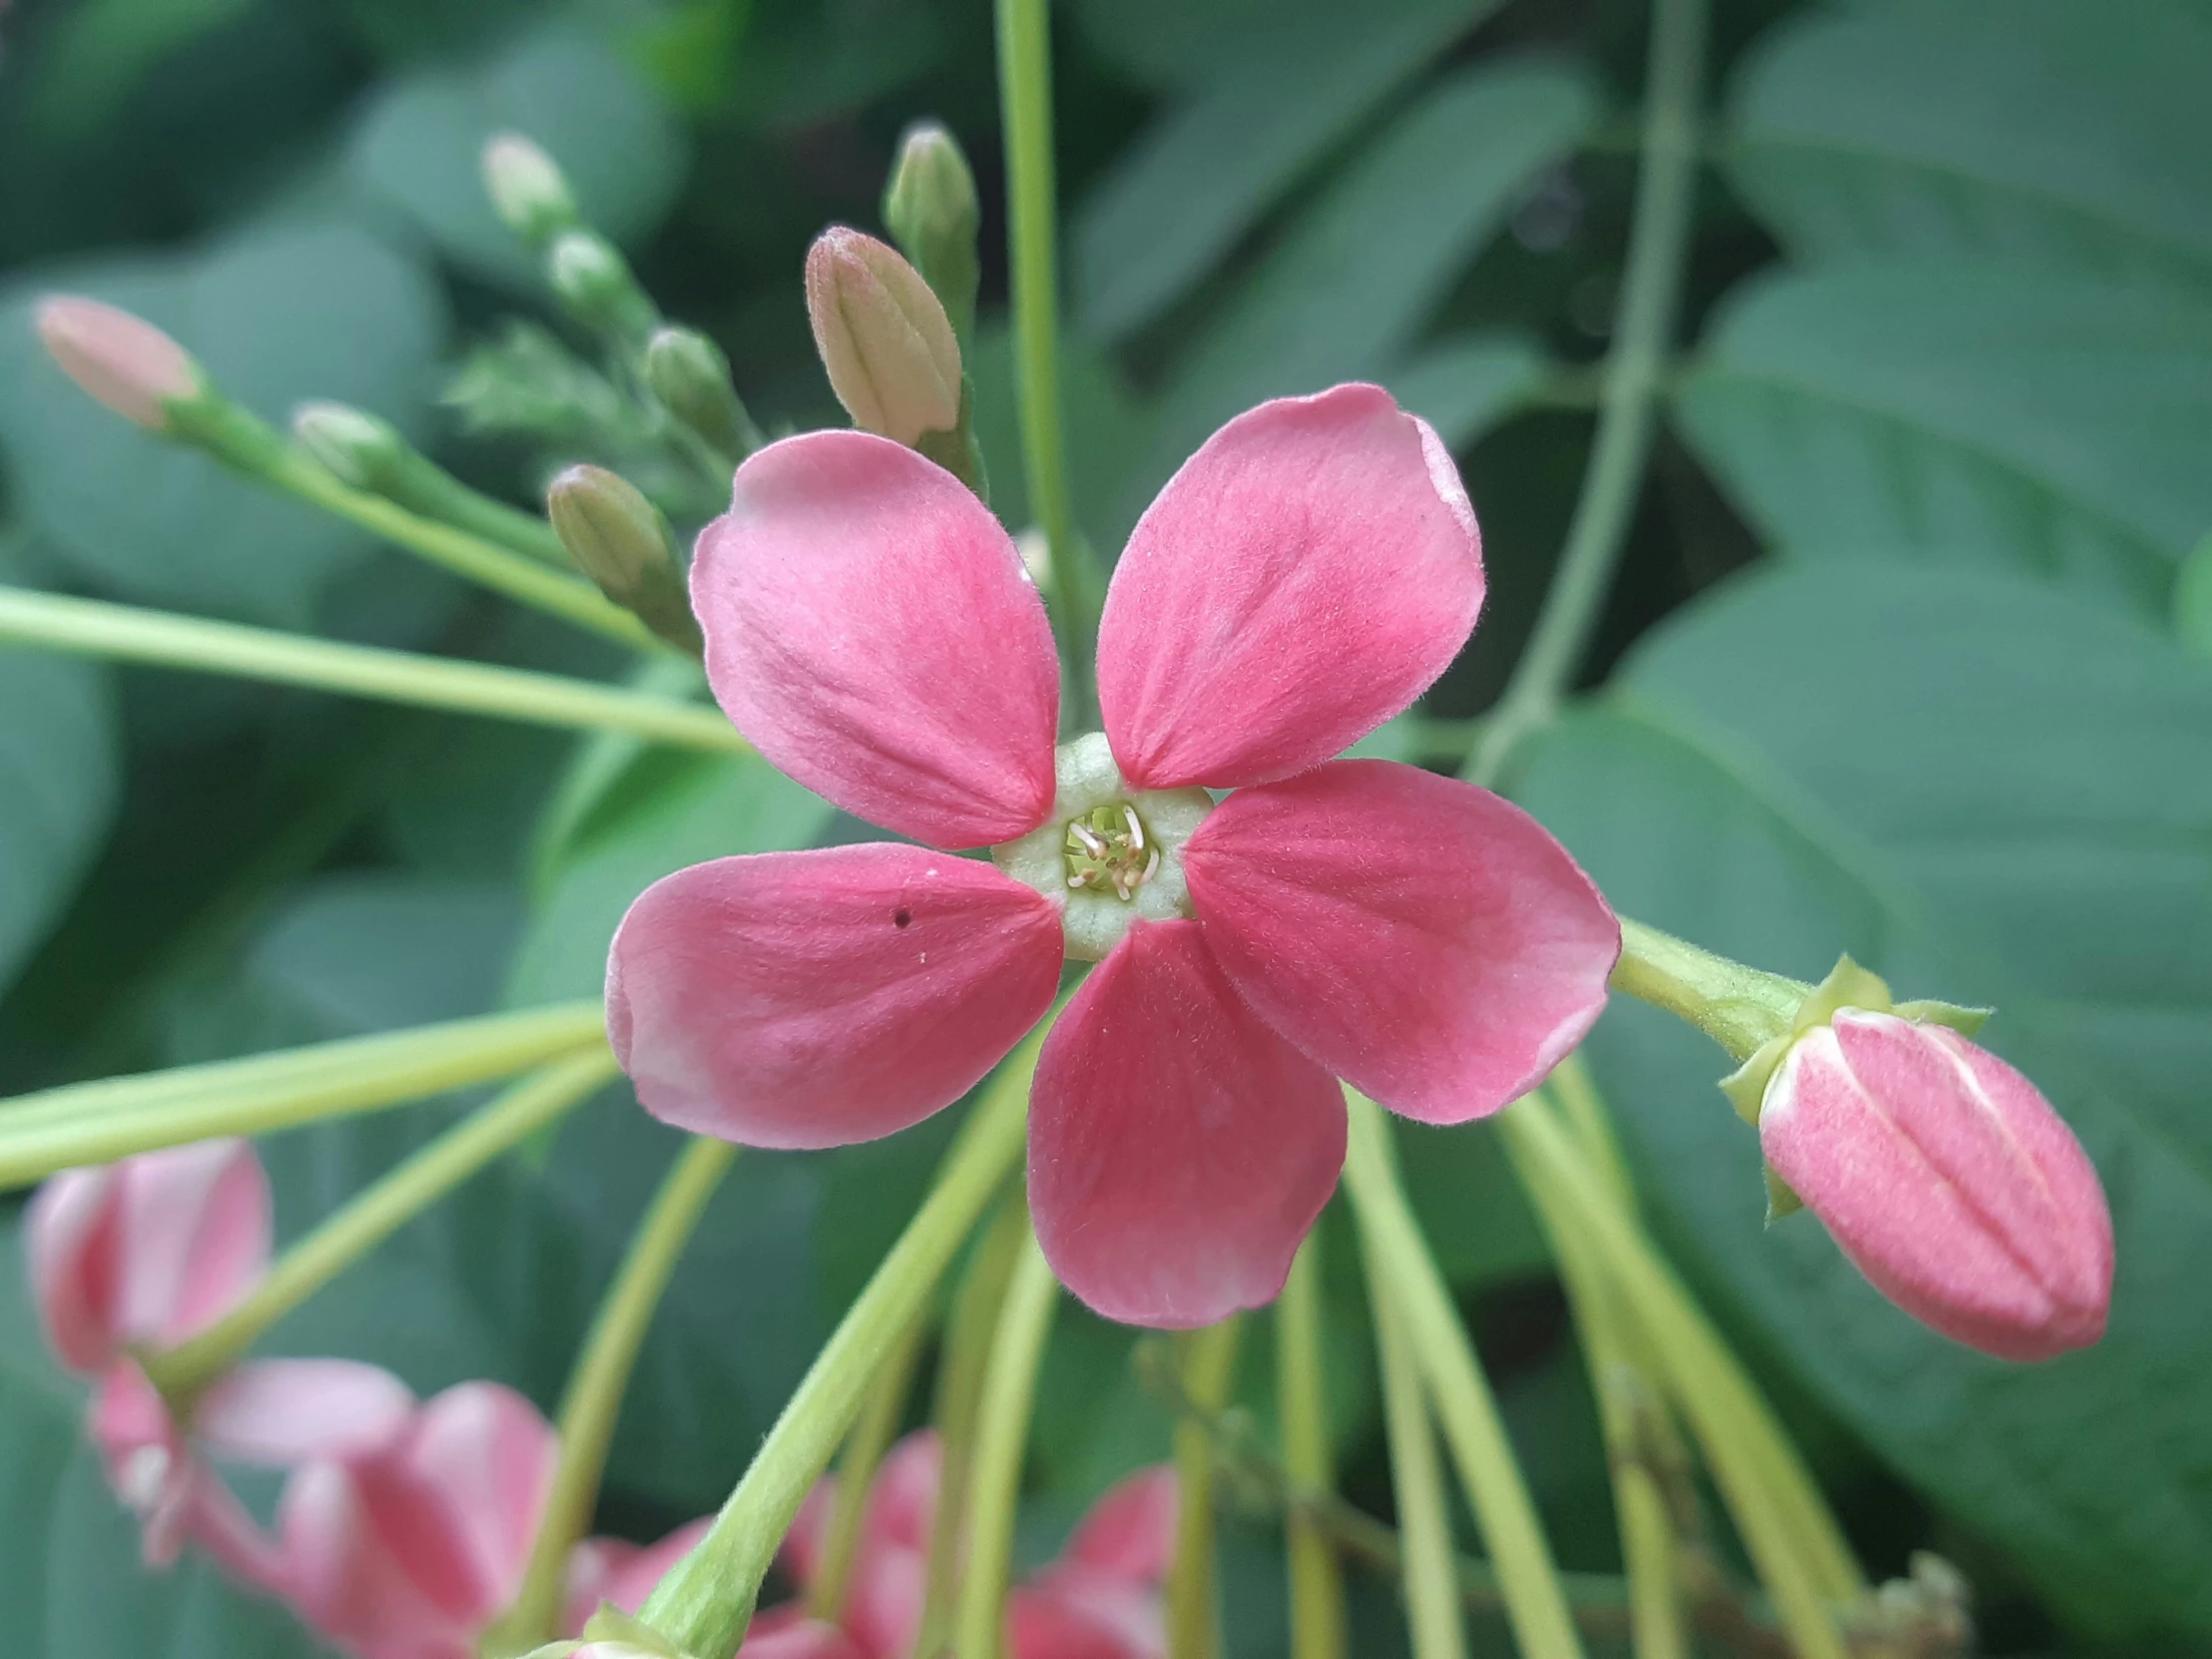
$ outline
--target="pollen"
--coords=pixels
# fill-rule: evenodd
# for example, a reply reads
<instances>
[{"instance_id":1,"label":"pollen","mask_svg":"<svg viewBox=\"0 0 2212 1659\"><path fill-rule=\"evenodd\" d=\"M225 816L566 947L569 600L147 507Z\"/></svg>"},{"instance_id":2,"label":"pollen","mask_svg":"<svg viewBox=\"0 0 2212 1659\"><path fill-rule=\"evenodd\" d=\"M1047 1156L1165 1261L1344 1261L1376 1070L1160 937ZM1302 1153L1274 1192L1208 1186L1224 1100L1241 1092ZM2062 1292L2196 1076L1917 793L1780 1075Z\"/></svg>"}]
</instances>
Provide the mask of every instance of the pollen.
<instances>
[{"instance_id":1,"label":"pollen","mask_svg":"<svg viewBox=\"0 0 2212 1659\"><path fill-rule=\"evenodd\" d=\"M1132 805L1123 802L1097 808L1068 822L1063 846L1067 888L1111 893L1123 902L1133 902L1139 889L1156 873L1160 862L1160 848L1149 839L1144 823Z\"/></svg>"}]
</instances>

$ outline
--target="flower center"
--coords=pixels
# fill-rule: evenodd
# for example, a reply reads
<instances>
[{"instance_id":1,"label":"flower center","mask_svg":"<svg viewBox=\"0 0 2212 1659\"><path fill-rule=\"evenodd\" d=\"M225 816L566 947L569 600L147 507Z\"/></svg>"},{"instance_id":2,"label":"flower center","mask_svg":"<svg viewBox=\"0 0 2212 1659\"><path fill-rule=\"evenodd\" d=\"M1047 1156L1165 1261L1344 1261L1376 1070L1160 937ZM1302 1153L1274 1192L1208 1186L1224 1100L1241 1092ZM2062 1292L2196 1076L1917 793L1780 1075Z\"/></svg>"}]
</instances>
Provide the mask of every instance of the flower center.
<instances>
[{"instance_id":1,"label":"flower center","mask_svg":"<svg viewBox=\"0 0 2212 1659\"><path fill-rule=\"evenodd\" d=\"M1056 797L1052 814L1036 831L991 849L999 868L1048 897L1060 910L1068 956L1099 961L1138 920L1167 920L1192 914L1181 862L1181 848L1215 804L1205 790L1133 791L1121 776L1104 735L1093 733L1061 747L1056 754Z\"/></svg>"}]
</instances>

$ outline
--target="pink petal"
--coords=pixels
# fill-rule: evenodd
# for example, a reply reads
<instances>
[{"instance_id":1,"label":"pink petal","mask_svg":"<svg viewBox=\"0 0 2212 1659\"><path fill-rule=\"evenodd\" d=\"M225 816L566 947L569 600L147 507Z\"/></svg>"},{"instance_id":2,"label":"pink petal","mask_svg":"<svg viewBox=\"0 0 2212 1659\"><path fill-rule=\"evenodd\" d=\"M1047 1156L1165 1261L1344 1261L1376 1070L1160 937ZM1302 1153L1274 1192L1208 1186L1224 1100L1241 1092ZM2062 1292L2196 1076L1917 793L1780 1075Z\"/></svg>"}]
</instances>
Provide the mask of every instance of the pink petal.
<instances>
[{"instance_id":1,"label":"pink petal","mask_svg":"<svg viewBox=\"0 0 2212 1659\"><path fill-rule=\"evenodd\" d=\"M1450 458L1431 429L1373 385L1346 384L1312 397L1271 400L1227 423L1181 468L1139 522L1113 576L1101 623L1097 664L1104 724L1125 778L1138 788L1239 787L1289 777L1325 761L1408 706L1448 665L1470 635L1484 594L1478 529Z\"/></svg>"},{"instance_id":2,"label":"pink petal","mask_svg":"<svg viewBox=\"0 0 2212 1659\"><path fill-rule=\"evenodd\" d=\"M1034 1584L1017 1589L1008 1601L1010 1659L1167 1659L1165 1615L1161 1593L1080 1569L1052 1568Z\"/></svg>"},{"instance_id":3,"label":"pink petal","mask_svg":"<svg viewBox=\"0 0 2212 1659\"><path fill-rule=\"evenodd\" d=\"M926 1551L933 1522L941 1481L942 1445L934 1429L921 1429L903 1436L879 1465L871 1484L864 1524L864 1536L873 1543Z\"/></svg>"},{"instance_id":4,"label":"pink petal","mask_svg":"<svg viewBox=\"0 0 2212 1659\"><path fill-rule=\"evenodd\" d=\"M130 1158L117 1167L123 1189L119 1326L126 1339L162 1347L170 1346L209 1326L238 1303L267 1271L271 1239L271 1198L267 1176L250 1142L234 1139L193 1144Z\"/></svg>"},{"instance_id":5,"label":"pink petal","mask_svg":"<svg viewBox=\"0 0 2212 1659\"><path fill-rule=\"evenodd\" d=\"M854 815L934 845L969 848L1011 839L1041 825L1053 801L1059 677L1048 619L1009 536L980 502L949 473L887 438L851 431L822 431L782 440L754 454L737 472L732 510L709 524L698 541L691 581L694 608L706 635L709 679L726 713L774 766Z\"/></svg>"},{"instance_id":6,"label":"pink petal","mask_svg":"<svg viewBox=\"0 0 2212 1659\"><path fill-rule=\"evenodd\" d=\"M176 1428L166 1402L134 1361L118 1361L103 1374L91 1401L88 1426L111 1488L141 1522L143 1556L150 1565L165 1566L175 1562L188 1535L193 1487L198 1473L197 1460Z\"/></svg>"},{"instance_id":7,"label":"pink petal","mask_svg":"<svg viewBox=\"0 0 2212 1659\"><path fill-rule=\"evenodd\" d=\"M919 1633L926 1590L926 1550L879 1544L863 1547L854 1563L841 1622L860 1650L871 1659L904 1659Z\"/></svg>"},{"instance_id":8,"label":"pink petal","mask_svg":"<svg viewBox=\"0 0 2212 1659\"><path fill-rule=\"evenodd\" d=\"M1190 891L1208 942L1244 999L1308 1056L1387 1107L1426 1122L1453 1123L1492 1113L1536 1084L1579 1042L1602 1010L1619 945L1619 923L1568 853L1528 814L1489 792L1393 763L1344 760L1289 782L1236 792L1201 826L1183 851Z\"/></svg>"},{"instance_id":9,"label":"pink petal","mask_svg":"<svg viewBox=\"0 0 2212 1659\"><path fill-rule=\"evenodd\" d=\"M496 1611L517 1592L552 1480L559 1449L553 1429L531 1402L510 1388L491 1382L470 1382L446 1389L421 1408L404 1452L406 1471L424 1492L435 1492L446 1508Z\"/></svg>"},{"instance_id":10,"label":"pink petal","mask_svg":"<svg viewBox=\"0 0 2212 1659\"><path fill-rule=\"evenodd\" d=\"M811 1488L779 1548L778 1561L783 1570L803 1589L811 1589L821 1567L838 1484L837 1476L832 1473L821 1476Z\"/></svg>"},{"instance_id":11,"label":"pink petal","mask_svg":"<svg viewBox=\"0 0 2212 1659\"><path fill-rule=\"evenodd\" d=\"M121 1339L116 1329L116 1280L118 1271L120 1184L113 1166L64 1171L45 1182L33 1197L25 1219L31 1289L48 1341L65 1367L82 1374L97 1373L118 1355Z\"/></svg>"},{"instance_id":12,"label":"pink petal","mask_svg":"<svg viewBox=\"0 0 2212 1659\"><path fill-rule=\"evenodd\" d=\"M611 1537L588 1537L572 1551L567 1578L567 1631L577 1635L602 1602L610 1602L626 1613L636 1613L669 1570L690 1553L711 1526L713 1517L707 1516L683 1525L648 1547Z\"/></svg>"},{"instance_id":13,"label":"pink petal","mask_svg":"<svg viewBox=\"0 0 2212 1659\"><path fill-rule=\"evenodd\" d=\"M353 1654L468 1652L474 1632L475 1596L442 1583L425 1587L400 1554L389 1548L358 1467L326 1461L303 1466L287 1479L278 1512L288 1598L307 1625Z\"/></svg>"},{"instance_id":14,"label":"pink petal","mask_svg":"<svg viewBox=\"0 0 2212 1659\"><path fill-rule=\"evenodd\" d=\"M1162 1328L1196 1328L1270 1301L1279 1293L1296 1250L1336 1185L1345 1152L1346 1114L1335 1080L1271 1031L1236 995L1193 921L1138 922L1083 983L1045 1042L1033 1087L1028 1159L1029 1191L1037 1237L1060 1280L1107 1319Z\"/></svg>"},{"instance_id":15,"label":"pink petal","mask_svg":"<svg viewBox=\"0 0 2212 1659\"><path fill-rule=\"evenodd\" d=\"M762 1630L767 1614L755 1620L756 1635L750 1633L738 1651L737 1659L875 1659L834 1626L808 1619L778 1623L772 1628Z\"/></svg>"},{"instance_id":16,"label":"pink petal","mask_svg":"<svg viewBox=\"0 0 2212 1659\"><path fill-rule=\"evenodd\" d=\"M649 1112L680 1127L764 1148L823 1148L873 1139L906 1127L960 1098L1044 1014L1056 990L1064 954L1058 915L1048 900L985 863L912 846L878 843L725 858L683 869L648 887L625 916L610 954L607 997L610 1038Z\"/></svg>"},{"instance_id":17,"label":"pink petal","mask_svg":"<svg viewBox=\"0 0 2212 1659\"><path fill-rule=\"evenodd\" d=\"M265 1360L240 1366L216 1382L201 1400L194 1418L194 1430L216 1453L267 1466L287 1467L316 1458L345 1458L364 1455L392 1442L408 1426L415 1399L402 1381L377 1366L334 1360Z\"/></svg>"},{"instance_id":18,"label":"pink petal","mask_svg":"<svg viewBox=\"0 0 2212 1659\"><path fill-rule=\"evenodd\" d=\"M1130 1583L1156 1585L1165 1578L1173 1557L1179 1517L1179 1487L1173 1465L1157 1465L1139 1470L1114 1485L1087 1511L1060 1557L1061 1563Z\"/></svg>"}]
</instances>

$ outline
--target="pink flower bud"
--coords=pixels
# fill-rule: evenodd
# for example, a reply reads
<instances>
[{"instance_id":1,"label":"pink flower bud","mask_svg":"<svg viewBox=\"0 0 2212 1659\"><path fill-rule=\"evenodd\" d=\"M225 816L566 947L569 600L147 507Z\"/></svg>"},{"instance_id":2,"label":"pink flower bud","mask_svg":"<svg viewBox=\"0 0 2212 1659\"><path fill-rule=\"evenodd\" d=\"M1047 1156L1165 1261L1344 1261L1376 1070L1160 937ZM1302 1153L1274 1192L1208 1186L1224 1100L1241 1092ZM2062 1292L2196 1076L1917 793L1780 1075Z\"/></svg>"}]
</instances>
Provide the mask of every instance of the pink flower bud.
<instances>
[{"instance_id":1,"label":"pink flower bud","mask_svg":"<svg viewBox=\"0 0 2212 1659\"><path fill-rule=\"evenodd\" d=\"M58 294L40 302L35 321L43 343L62 369L95 399L151 431L166 429L168 402L198 397L203 385L195 360L169 335L134 314L88 297Z\"/></svg>"},{"instance_id":2,"label":"pink flower bud","mask_svg":"<svg viewBox=\"0 0 2212 1659\"><path fill-rule=\"evenodd\" d=\"M951 431L958 426L962 369L957 339L943 306L917 271L887 245L854 231L837 226L824 233L810 250L805 271L808 306L817 344L833 389L857 427L911 446L928 431Z\"/></svg>"},{"instance_id":3,"label":"pink flower bud","mask_svg":"<svg viewBox=\"0 0 2212 1659\"><path fill-rule=\"evenodd\" d=\"M1765 1089L1757 1124L1768 1166L1827 1226L1842 1250L1884 1295L1925 1324L1960 1343L2008 1360L2039 1361L2097 1342L2105 1330L2114 1259L2111 1219L2097 1174L2074 1136L2031 1083L2012 1067L1941 1025L1848 1006L1793 1040Z\"/></svg>"}]
</instances>

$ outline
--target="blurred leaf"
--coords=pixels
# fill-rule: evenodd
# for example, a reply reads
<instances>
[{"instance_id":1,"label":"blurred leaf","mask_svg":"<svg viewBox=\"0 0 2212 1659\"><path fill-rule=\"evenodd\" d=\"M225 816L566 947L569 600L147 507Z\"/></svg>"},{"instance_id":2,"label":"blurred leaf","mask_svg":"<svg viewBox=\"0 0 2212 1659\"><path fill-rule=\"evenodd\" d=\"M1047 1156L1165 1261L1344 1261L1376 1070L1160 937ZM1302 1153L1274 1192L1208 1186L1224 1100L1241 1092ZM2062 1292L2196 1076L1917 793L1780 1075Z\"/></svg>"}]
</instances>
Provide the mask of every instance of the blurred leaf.
<instances>
[{"instance_id":1,"label":"blurred leaf","mask_svg":"<svg viewBox=\"0 0 2212 1659\"><path fill-rule=\"evenodd\" d=\"M388 84L365 112L351 140L351 169L372 194L396 207L446 254L478 274L525 285L537 282L538 259L496 219L485 194L479 166L483 145L492 134L510 129L532 138L561 165L587 218L618 243L638 243L656 228L674 200L685 168L684 138L669 114L602 43L573 29L555 25L526 36L487 60L466 67L434 66Z\"/></svg>"},{"instance_id":2,"label":"blurred leaf","mask_svg":"<svg viewBox=\"0 0 2212 1659\"><path fill-rule=\"evenodd\" d=\"M946 7L915 5L903 0L755 0L725 90L722 106L749 124L786 130L818 125L907 85L938 68L956 39Z\"/></svg>"},{"instance_id":3,"label":"blurred leaf","mask_svg":"<svg viewBox=\"0 0 2212 1659\"><path fill-rule=\"evenodd\" d=\"M175 49L225 25L251 9L255 0L85 0L60 14L38 57L33 119L37 127L61 138L85 135L106 124L125 104L149 70Z\"/></svg>"},{"instance_id":4,"label":"blurred leaf","mask_svg":"<svg viewBox=\"0 0 2212 1659\"><path fill-rule=\"evenodd\" d=\"M2212 286L2212 14L2169 0L1887 0L1881 4L1803 12L1754 51L1737 81L1729 165L1734 182L1799 257L1828 258L1874 252L1977 251L2097 274L2154 273Z\"/></svg>"},{"instance_id":5,"label":"blurred leaf","mask_svg":"<svg viewBox=\"0 0 2212 1659\"><path fill-rule=\"evenodd\" d=\"M1147 497L1222 421L1270 396L1313 393L1341 380L1374 377L1394 365L1467 263L1502 224L1515 195L1528 179L1576 142L1590 121L1594 104L1584 79L1569 67L1520 61L1458 73L1439 83L1345 167L1226 302L1220 320L1180 365L1163 402L1159 437L1138 482Z\"/></svg>"},{"instance_id":6,"label":"blurred leaf","mask_svg":"<svg viewBox=\"0 0 2212 1659\"><path fill-rule=\"evenodd\" d=\"M1392 1119L1406 1193L1440 1271L1456 1290L1470 1291L1512 1279L1549 1274L1551 1256L1527 1202L1505 1161L1495 1136L1472 1128L1441 1129L1403 1119Z\"/></svg>"},{"instance_id":7,"label":"blurred leaf","mask_svg":"<svg viewBox=\"0 0 2212 1659\"><path fill-rule=\"evenodd\" d=\"M231 396L281 425L298 399L321 396L363 406L419 432L430 363L445 328L442 298L421 270L357 228L326 224L260 230L218 244L198 258L171 262L137 260L47 273L0 298L0 429L19 512L85 579L133 601L216 613L292 629L309 625L316 594L336 572L371 546L362 532L227 473L201 453L167 444L92 401L48 360L30 325L35 296L58 287L85 291L132 309L171 331L202 360Z\"/></svg>"},{"instance_id":8,"label":"blurred leaf","mask_svg":"<svg viewBox=\"0 0 2212 1659\"><path fill-rule=\"evenodd\" d=\"M103 666L71 657L0 649L0 987L4 987L60 914L106 836L118 803L120 780L110 680Z\"/></svg>"},{"instance_id":9,"label":"blurred leaf","mask_svg":"<svg viewBox=\"0 0 2212 1659\"><path fill-rule=\"evenodd\" d=\"M1727 304L1676 404L1686 432L1751 519L1786 553L1821 558L1895 558L2022 569L2165 614L2174 563L2212 523L2212 475L2203 440L2212 427L2212 303L2173 292L2013 268L1944 260L1858 264L1762 281Z\"/></svg>"},{"instance_id":10,"label":"blurred leaf","mask_svg":"<svg viewBox=\"0 0 2212 1659\"><path fill-rule=\"evenodd\" d=\"M1208 60L1198 88L1130 147L1083 205L1073 232L1072 253L1082 317L1088 329L1113 339L1139 328L1202 279L1298 178L1347 138L1380 102L1494 8L1494 0L1379 0L1357 7L1306 2L1285 6L1237 9L1229 28L1220 13L1192 6L1188 20L1160 17L1157 6L1088 17L1092 30L1139 42L1147 55L1185 51Z\"/></svg>"},{"instance_id":11,"label":"blurred leaf","mask_svg":"<svg viewBox=\"0 0 2212 1659\"><path fill-rule=\"evenodd\" d=\"M1447 449L1462 450L1533 399L1544 387L1550 366L1535 338L1518 331L1492 330L1454 335L1427 346L1382 378L1398 402L1433 426Z\"/></svg>"},{"instance_id":12,"label":"blurred leaf","mask_svg":"<svg viewBox=\"0 0 2212 1659\"><path fill-rule=\"evenodd\" d=\"M1930 1496L2005 1547L2066 1615L2107 1640L2212 1630L2212 1428L2198 1382L2212 1365L2202 1266L2212 1247L2212 1125L2203 1093L2212 1068L2212 669L2134 621L2036 585L1975 574L1895 569L1876 582L1854 569L1805 570L1738 583L1694 607L1632 654L1615 697L1542 740L1517 790L1627 912L1762 966L1813 979L1847 949L1900 989L1997 1007L1985 1038L2034 1076L2098 1162L2112 1203L2120 1260L2109 1333L2098 1348L2030 1368L1993 1361L1938 1338L1881 1300L1808 1217L1764 1230L1757 1144L1713 1086L1726 1060L1696 1032L1640 1006L1609 1011L1591 1049L1674 1249L1704 1283L1722 1288L1809 1389Z\"/></svg>"},{"instance_id":13,"label":"blurred leaf","mask_svg":"<svg viewBox=\"0 0 2212 1659\"><path fill-rule=\"evenodd\" d=\"M2212 533L2208 533L2184 560L2175 588L2175 625L2182 642L2202 656L2212 659Z\"/></svg>"},{"instance_id":14,"label":"blurred leaf","mask_svg":"<svg viewBox=\"0 0 2212 1659\"><path fill-rule=\"evenodd\" d=\"M1061 402L1070 470L1069 486L1078 525L1095 529L1111 524L1125 483L1149 443L1152 427L1149 415L1112 363L1078 338L1063 338L1059 357ZM967 365L975 387L974 430L985 457L993 511L1014 531L1032 524L1021 440L1012 335L1003 322L984 325L969 350Z\"/></svg>"}]
</instances>

